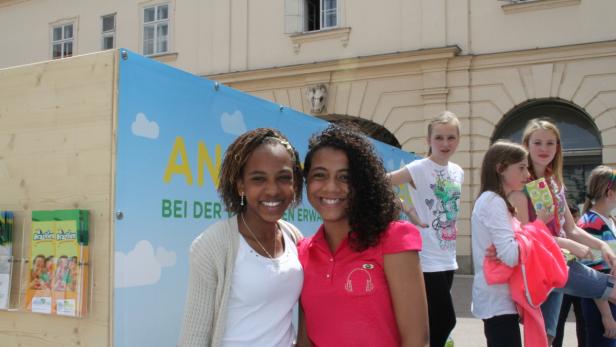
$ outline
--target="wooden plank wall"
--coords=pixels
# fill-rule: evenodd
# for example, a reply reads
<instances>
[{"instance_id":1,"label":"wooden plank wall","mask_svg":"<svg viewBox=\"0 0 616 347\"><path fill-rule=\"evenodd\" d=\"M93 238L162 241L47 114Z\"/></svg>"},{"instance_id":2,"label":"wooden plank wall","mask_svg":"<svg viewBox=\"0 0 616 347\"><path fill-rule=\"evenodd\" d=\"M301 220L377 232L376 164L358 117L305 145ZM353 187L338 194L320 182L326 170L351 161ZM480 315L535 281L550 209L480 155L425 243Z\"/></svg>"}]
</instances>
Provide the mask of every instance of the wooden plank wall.
<instances>
[{"instance_id":1,"label":"wooden plank wall","mask_svg":"<svg viewBox=\"0 0 616 347\"><path fill-rule=\"evenodd\" d=\"M0 345L27 347L111 346L112 342L111 331L112 323L111 304L113 287L112 262L114 253L111 214L113 174L113 123L116 59L115 50L88 55L0 70L0 210L12 210L16 212L14 254L17 261L14 265L11 304L14 310L0 311ZM29 237L21 237L22 230L29 232L31 211L42 209L77 209L90 209L91 292L89 310L86 318L75 318L37 314L23 311L24 280L28 271L20 259L29 257Z\"/></svg>"}]
</instances>

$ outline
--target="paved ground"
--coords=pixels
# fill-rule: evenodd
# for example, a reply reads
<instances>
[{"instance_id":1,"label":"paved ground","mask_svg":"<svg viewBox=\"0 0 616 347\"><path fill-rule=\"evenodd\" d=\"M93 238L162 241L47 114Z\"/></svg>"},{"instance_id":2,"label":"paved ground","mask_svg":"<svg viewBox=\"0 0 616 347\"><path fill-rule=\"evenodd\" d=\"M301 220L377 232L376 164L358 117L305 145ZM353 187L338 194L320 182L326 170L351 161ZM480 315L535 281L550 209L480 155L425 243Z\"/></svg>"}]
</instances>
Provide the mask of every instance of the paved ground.
<instances>
[{"instance_id":1,"label":"paved ground","mask_svg":"<svg viewBox=\"0 0 616 347\"><path fill-rule=\"evenodd\" d=\"M466 275L456 275L454 281L452 292L457 318L457 324L452 334L454 341L454 347L486 347L485 338L483 334L483 324L481 320L474 318L470 311L471 296L472 280L472 276ZM577 347L577 339L575 335L575 324L570 318L565 327L565 335L563 343L563 347Z\"/></svg>"}]
</instances>

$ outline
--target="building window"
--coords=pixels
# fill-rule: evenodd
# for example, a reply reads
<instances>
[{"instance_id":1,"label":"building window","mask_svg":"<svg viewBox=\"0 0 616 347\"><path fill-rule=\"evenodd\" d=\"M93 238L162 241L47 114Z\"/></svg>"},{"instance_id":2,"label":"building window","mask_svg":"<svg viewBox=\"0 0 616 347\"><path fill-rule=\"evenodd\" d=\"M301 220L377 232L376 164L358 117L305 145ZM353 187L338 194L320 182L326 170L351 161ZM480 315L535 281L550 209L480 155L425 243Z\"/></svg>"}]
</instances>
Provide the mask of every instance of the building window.
<instances>
[{"instance_id":1,"label":"building window","mask_svg":"<svg viewBox=\"0 0 616 347\"><path fill-rule=\"evenodd\" d=\"M115 46L115 38L116 22L115 24L116 14L106 15L101 17L102 29L102 50L113 49Z\"/></svg>"},{"instance_id":2,"label":"building window","mask_svg":"<svg viewBox=\"0 0 616 347\"><path fill-rule=\"evenodd\" d=\"M51 45L52 53L52 59L58 59L73 56L74 36L74 27L73 23L64 23L66 24L56 25L52 27L52 41Z\"/></svg>"},{"instance_id":3,"label":"building window","mask_svg":"<svg viewBox=\"0 0 616 347\"><path fill-rule=\"evenodd\" d=\"M305 31L312 31L336 27L338 19L337 12L337 0L306 0L304 8L305 14Z\"/></svg>"},{"instance_id":4,"label":"building window","mask_svg":"<svg viewBox=\"0 0 616 347\"><path fill-rule=\"evenodd\" d=\"M143 55L152 55L166 53L168 52L169 30L169 6L165 4L163 5L157 5L144 8L143 13Z\"/></svg>"}]
</instances>

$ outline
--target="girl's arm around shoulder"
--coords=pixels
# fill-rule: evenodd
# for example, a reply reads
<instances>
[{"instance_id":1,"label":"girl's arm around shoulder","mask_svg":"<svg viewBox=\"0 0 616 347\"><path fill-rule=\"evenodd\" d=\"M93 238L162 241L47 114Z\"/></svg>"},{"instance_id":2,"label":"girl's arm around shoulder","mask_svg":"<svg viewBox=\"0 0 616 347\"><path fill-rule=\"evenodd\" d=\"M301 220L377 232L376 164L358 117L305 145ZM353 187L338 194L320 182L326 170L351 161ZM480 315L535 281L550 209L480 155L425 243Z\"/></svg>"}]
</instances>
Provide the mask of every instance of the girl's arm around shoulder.
<instances>
[{"instance_id":1,"label":"girl's arm around shoulder","mask_svg":"<svg viewBox=\"0 0 616 347\"><path fill-rule=\"evenodd\" d=\"M303 308L300 303L299 308L299 317L298 321L299 325L296 346L299 347L311 347L312 345L308 337L306 328L305 319Z\"/></svg>"},{"instance_id":2,"label":"girl's arm around shoulder","mask_svg":"<svg viewBox=\"0 0 616 347\"><path fill-rule=\"evenodd\" d=\"M401 346L407 347L411 346L416 347L424 347L429 346L428 314L425 289L418 253L417 251L406 251L398 253L384 255L384 268L391 296L397 326L400 333L401 341Z\"/></svg>"}]
</instances>

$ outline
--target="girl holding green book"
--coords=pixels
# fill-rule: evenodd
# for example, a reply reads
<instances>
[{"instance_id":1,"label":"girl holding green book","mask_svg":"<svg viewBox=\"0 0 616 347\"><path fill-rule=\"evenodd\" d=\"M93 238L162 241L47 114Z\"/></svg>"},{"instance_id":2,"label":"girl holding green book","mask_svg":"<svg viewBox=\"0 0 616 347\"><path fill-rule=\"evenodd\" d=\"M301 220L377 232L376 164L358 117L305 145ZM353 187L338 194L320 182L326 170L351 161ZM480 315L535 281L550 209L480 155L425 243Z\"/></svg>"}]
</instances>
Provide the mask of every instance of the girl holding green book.
<instances>
[{"instance_id":1,"label":"girl holding green book","mask_svg":"<svg viewBox=\"0 0 616 347\"><path fill-rule=\"evenodd\" d=\"M522 143L529 150L529 169L532 180L544 178L547 183L552 198L553 206L552 211L554 218L547 225L559 246L580 259L593 258L591 249L598 250L613 269L616 264L616 255L605 242L594 237L576 225L567 206L563 176L563 160L562 147L559 130L552 122L542 119L532 119L527 125L523 133ZM597 271L584 265L580 261L573 260L568 262L569 268L569 278L565 286L552 292L541 307L550 344L556 334L556 329L563 293L581 297L597 299L608 299L616 303L616 293L613 289L613 279L608 275ZM512 192L507 198L516 209L519 221L524 224L537 219L537 214L545 211L536 211L529 196L523 192Z\"/></svg>"}]
</instances>

